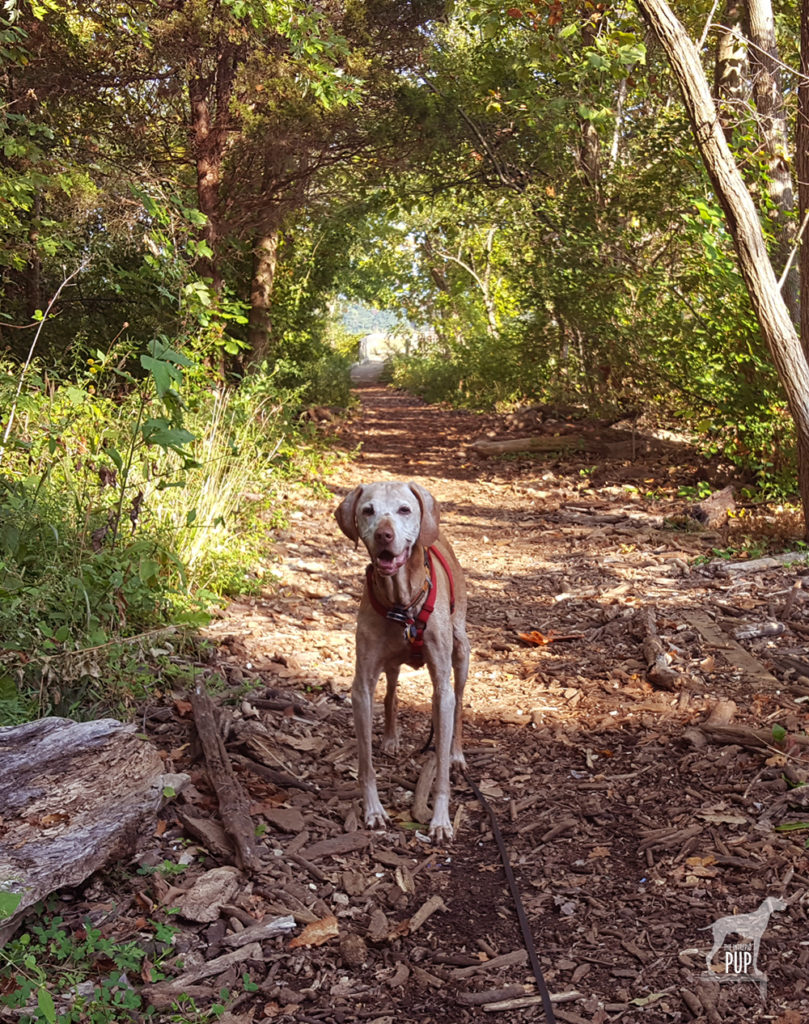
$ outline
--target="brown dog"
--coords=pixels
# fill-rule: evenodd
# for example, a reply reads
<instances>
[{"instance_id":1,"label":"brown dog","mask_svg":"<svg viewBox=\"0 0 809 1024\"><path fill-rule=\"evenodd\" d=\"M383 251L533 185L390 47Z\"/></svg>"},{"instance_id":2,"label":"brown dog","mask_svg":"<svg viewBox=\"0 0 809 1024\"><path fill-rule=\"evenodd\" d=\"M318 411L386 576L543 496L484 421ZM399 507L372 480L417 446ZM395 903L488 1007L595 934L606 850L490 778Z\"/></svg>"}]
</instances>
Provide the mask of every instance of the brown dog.
<instances>
[{"instance_id":1,"label":"brown dog","mask_svg":"<svg viewBox=\"0 0 809 1024\"><path fill-rule=\"evenodd\" d=\"M466 592L463 574L451 547L439 531L439 505L427 490L415 483L383 482L357 487L347 495L335 512L340 529L355 543L362 539L371 558L358 615L356 638L356 670L351 692L366 827L384 828L389 819L380 802L372 760L372 723L374 691L382 670L386 675L385 720L382 749L389 754L398 750L399 734L396 719L396 689L400 665L427 665L433 685L433 722L437 763L430 836L435 843L451 841L454 832L449 818L450 762L464 764L462 749L462 699L469 666L469 644L466 632Z\"/></svg>"}]
</instances>

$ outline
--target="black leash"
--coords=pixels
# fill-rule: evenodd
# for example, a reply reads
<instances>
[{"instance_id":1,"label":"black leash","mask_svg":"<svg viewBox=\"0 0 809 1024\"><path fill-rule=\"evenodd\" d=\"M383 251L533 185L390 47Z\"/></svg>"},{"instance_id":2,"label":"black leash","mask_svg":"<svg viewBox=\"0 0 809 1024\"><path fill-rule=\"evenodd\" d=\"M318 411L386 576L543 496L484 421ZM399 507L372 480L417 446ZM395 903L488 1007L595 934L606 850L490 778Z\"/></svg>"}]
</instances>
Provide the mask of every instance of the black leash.
<instances>
[{"instance_id":1,"label":"black leash","mask_svg":"<svg viewBox=\"0 0 809 1024\"><path fill-rule=\"evenodd\" d=\"M494 837L498 847L511 895L514 902L525 946L542 1001L547 1024L556 1024L550 995L543 976L529 922L523 904L505 844L493 809L469 774L465 767L463 773L475 796L488 813Z\"/></svg>"}]
</instances>

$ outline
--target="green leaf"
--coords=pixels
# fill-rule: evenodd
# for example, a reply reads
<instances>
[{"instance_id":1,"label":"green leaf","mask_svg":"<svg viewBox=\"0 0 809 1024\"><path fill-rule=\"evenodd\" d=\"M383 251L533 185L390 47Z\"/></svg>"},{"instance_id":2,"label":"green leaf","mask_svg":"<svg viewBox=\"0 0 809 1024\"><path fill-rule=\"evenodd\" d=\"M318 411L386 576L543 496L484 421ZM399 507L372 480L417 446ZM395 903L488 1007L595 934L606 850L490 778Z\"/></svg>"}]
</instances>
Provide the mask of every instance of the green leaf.
<instances>
[{"instance_id":1,"label":"green leaf","mask_svg":"<svg viewBox=\"0 0 809 1024\"><path fill-rule=\"evenodd\" d=\"M37 1003L39 1011L43 1018L50 1024L56 1024L57 1018L55 1005L52 997L45 987L38 989L37 998Z\"/></svg>"},{"instance_id":2,"label":"green leaf","mask_svg":"<svg viewBox=\"0 0 809 1024\"><path fill-rule=\"evenodd\" d=\"M772 728L772 736L775 743L779 744L785 741L787 734L786 729L780 725L775 724Z\"/></svg>"},{"instance_id":3,"label":"green leaf","mask_svg":"<svg viewBox=\"0 0 809 1024\"><path fill-rule=\"evenodd\" d=\"M153 357L142 354L140 358L140 362L142 367L151 373L155 384L158 395L161 397L171 388L173 381L177 379L178 373L171 365L163 360L154 359Z\"/></svg>"},{"instance_id":4,"label":"green leaf","mask_svg":"<svg viewBox=\"0 0 809 1024\"><path fill-rule=\"evenodd\" d=\"M160 570L160 563L153 559L144 557L140 559L138 573L140 580L145 584L149 585L158 579Z\"/></svg>"},{"instance_id":5,"label":"green leaf","mask_svg":"<svg viewBox=\"0 0 809 1024\"><path fill-rule=\"evenodd\" d=\"M0 920L8 919L14 914L22 899L22 895L18 893L0 891Z\"/></svg>"},{"instance_id":6,"label":"green leaf","mask_svg":"<svg viewBox=\"0 0 809 1024\"><path fill-rule=\"evenodd\" d=\"M154 444L166 448L173 448L191 443L195 440L195 435L183 428L171 427L166 420L156 419L158 420L149 420L142 426L142 436L145 444Z\"/></svg>"}]
</instances>

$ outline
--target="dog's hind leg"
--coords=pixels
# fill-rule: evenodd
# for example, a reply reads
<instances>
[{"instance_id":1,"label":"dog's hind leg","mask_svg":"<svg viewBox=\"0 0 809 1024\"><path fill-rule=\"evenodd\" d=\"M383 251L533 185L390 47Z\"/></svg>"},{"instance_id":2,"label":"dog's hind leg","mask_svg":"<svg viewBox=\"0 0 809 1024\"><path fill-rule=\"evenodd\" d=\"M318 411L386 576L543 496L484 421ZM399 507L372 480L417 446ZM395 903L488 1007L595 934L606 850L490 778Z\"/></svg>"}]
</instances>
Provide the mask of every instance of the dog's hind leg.
<instances>
[{"instance_id":1,"label":"dog's hind leg","mask_svg":"<svg viewBox=\"0 0 809 1024\"><path fill-rule=\"evenodd\" d=\"M385 713L383 738L381 744L381 750L386 754L391 755L398 752L400 743L400 734L398 724L398 710L397 687L399 672L399 667L395 666L385 671L387 685L384 704Z\"/></svg>"}]
</instances>

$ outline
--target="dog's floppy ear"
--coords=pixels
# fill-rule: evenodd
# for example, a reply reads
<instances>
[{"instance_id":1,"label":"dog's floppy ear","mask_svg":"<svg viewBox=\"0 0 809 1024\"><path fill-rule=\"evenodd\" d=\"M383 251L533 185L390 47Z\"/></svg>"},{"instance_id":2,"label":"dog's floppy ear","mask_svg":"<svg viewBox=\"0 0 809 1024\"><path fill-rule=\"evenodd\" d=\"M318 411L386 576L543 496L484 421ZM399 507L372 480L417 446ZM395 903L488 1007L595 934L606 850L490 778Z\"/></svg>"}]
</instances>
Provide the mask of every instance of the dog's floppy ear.
<instances>
[{"instance_id":1,"label":"dog's floppy ear","mask_svg":"<svg viewBox=\"0 0 809 1024\"><path fill-rule=\"evenodd\" d=\"M357 545L359 541L359 535L356 520L356 510L363 488L359 485L347 495L335 511L335 516L342 532Z\"/></svg>"},{"instance_id":2,"label":"dog's floppy ear","mask_svg":"<svg viewBox=\"0 0 809 1024\"><path fill-rule=\"evenodd\" d=\"M438 539L439 531L439 506L432 494L419 484L411 482L408 486L417 499L421 509L421 523L418 543L426 547L430 546Z\"/></svg>"}]
</instances>

